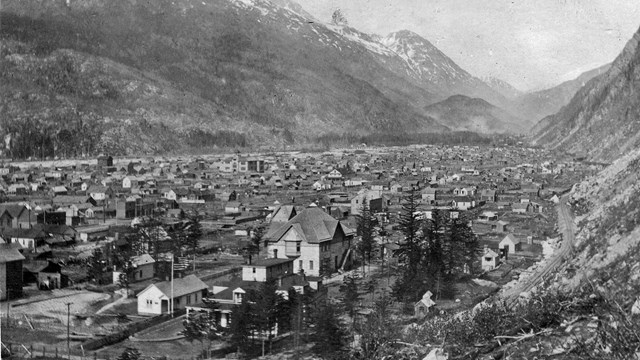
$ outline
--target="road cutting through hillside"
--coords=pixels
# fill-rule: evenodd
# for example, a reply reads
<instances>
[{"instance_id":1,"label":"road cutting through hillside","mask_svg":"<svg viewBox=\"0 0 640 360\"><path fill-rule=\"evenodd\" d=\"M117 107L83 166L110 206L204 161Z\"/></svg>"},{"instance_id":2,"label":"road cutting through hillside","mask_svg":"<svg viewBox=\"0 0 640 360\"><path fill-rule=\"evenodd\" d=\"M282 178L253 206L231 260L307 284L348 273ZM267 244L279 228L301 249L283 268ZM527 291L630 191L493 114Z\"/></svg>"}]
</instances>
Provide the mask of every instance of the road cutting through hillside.
<instances>
[{"instance_id":1,"label":"road cutting through hillside","mask_svg":"<svg viewBox=\"0 0 640 360\"><path fill-rule=\"evenodd\" d=\"M562 263L572 252L575 239L575 226L572 214L567 204L570 196L564 195L556 206L558 213L558 226L562 233L562 243L561 248L554 253L541 269L537 269L536 272L527 278L513 289L504 295L505 301L508 305L513 305L517 300L520 294L528 292L542 283L546 276L557 269Z\"/></svg>"}]
</instances>

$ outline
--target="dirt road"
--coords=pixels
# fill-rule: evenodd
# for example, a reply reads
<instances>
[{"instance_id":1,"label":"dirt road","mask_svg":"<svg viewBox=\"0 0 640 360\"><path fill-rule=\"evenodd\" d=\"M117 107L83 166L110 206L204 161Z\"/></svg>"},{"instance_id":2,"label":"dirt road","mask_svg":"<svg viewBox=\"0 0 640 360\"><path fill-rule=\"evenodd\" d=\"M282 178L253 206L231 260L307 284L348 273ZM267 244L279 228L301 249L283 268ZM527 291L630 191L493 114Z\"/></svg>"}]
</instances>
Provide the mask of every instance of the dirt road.
<instances>
[{"instance_id":1,"label":"dirt road","mask_svg":"<svg viewBox=\"0 0 640 360\"><path fill-rule=\"evenodd\" d=\"M564 195L556 207L558 214L558 225L563 237L561 248L553 254L553 257L547 260L545 265L504 295L505 300L509 306L514 304L517 300L521 293L529 291L541 284L545 278L547 276L558 268L567 257L571 255L575 238L575 234L576 228L573 220L573 216L567 204L568 199L568 195Z\"/></svg>"}]
</instances>

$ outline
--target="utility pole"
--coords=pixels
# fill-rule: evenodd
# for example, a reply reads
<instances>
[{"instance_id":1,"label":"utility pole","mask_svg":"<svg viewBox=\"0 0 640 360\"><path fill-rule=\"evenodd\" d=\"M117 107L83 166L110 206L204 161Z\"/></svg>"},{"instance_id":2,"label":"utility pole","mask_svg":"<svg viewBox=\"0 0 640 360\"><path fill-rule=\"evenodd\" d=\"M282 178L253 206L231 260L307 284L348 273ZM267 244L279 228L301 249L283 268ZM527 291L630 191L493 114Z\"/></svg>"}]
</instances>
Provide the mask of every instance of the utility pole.
<instances>
[{"instance_id":1,"label":"utility pole","mask_svg":"<svg viewBox=\"0 0 640 360\"><path fill-rule=\"evenodd\" d=\"M170 309L171 316L173 319L173 314L174 298L173 300L174 292L174 255L172 252L171 257L171 290Z\"/></svg>"},{"instance_id":2,"label":"utility pole","mask_svg":"<svg viewBox=\"0 0 640 360\"><path fill-rule=\"evenodd\" d=\"M2 350L3 346L2 339L2 334L1 330L2 326L1 321L2 316L1 313L1 309L0 312L0 360L2 360ZM2 293L2 292L0 289L0 298ZM7 302L8 300L8 295L7 297Z\"/></svg>"},{"instance_id":3,"label":"utility pole","mask_svg":"<svg viewBox=\"0 0 640 360\"><path fill-rule=\"evenodd\" d=\"M67 341L68 359L70 360L70 305L74 303L69 302L67 304L66 302L67 308Z\"/></svg>"}]
</instances>

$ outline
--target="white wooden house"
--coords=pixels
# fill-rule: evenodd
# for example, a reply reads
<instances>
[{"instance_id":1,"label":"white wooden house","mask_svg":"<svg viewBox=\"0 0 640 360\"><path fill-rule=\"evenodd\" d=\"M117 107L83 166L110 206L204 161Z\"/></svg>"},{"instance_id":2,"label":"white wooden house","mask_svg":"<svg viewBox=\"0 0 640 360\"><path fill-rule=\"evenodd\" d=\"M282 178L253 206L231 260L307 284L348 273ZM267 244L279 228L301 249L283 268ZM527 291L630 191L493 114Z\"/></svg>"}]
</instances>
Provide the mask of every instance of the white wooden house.
<instances>
[{"instance_id":1,"label":"white wooden house","mask_svg":"<svg viewBox=\"0 0 640 360\"><path fill-rule=\"evenodd\" d=\"M189 275L183 278L174 279L172 288L171 281L166 281L150 285L140 292L137 297L138 315L158 315L170 313L170 301L173 293L173 311L186 308L189 305L200 303L207 294L207 285L194 275Z\"/></svg>"},{"instance_id":2,"label":"white wooden house","mask_svg":"<svg viewBox=\"0 0 640 360\"><path fill-rule=\"evenodd\" d=\"M499 264L500 258L499 254L492 250L487 247L485 247L483 253L481 261L481 266L483 270L488 271L494 270Z\"/></svg>"}]
</instances>

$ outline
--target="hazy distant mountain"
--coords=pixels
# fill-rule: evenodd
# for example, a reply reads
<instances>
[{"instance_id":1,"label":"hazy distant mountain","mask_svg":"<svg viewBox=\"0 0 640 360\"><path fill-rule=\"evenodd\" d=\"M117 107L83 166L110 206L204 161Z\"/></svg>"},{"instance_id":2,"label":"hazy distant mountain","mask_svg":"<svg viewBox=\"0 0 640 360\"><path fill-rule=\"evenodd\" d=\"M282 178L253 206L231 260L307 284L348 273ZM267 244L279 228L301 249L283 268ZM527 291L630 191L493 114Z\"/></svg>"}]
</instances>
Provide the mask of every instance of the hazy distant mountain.
<instances>
[{"instance_id":1,"label":"hazy distant mountain","mask_svg":"<svg viewBox=\"0 0 640 360\"><path fill-rule=\"evenodd\" d=\"M582 87L591 79L606 72L612 64L608 64L601 67L585 72L573 80L564 82L552 88L524 94L518 97L515 101L516 103L512 110L524 117L536 122L544 117L555 113L568 103L581 87Z\"/></svg>"},{"instance_id":2,"label":"hazy distant mountain","mask_svg":"<svg viewBox=\"0 0 640 360\"><path fill-rule=\"evenodd\" d=\"M481 79L489 86L494 90L502 95L508 99L514 99L524 94L523 92L517 89L507 82L503 80L499 79L495 77L482 77Z\"/></svg>"},{"instance_id":3,"label":"hazy distant mountain","mask_svg":"<svg viewBox=\"0 0 640 360\"><path fill-rule=\"evenodd\" d=\"M472 98L462 95L454 95L441 102L425 107L425 113L429 116L446 125L453 130L468 131L472 131L482 133L517 133L523 131L522 120L511 114L479 98Z\"/></svg>"},{"instance_id":4,"label":"hazy distant mountain","mask_svg":"<svg viewBox=\"0 0 640 360\"><path fill-rule=\"evenodd\" d=\"M640 32L637 32L605 73L592 79L576 93L568 105L564 107L556 114L543 119L536 127L535 143L554 148L560 148L575 153L585 155L592 159L609 161L640 145L640 98L638 94L640 90Z\"/></svg>"}]
</instances>

